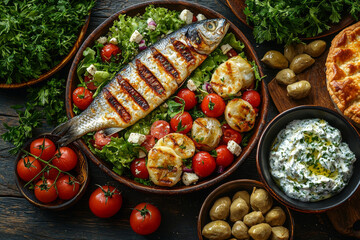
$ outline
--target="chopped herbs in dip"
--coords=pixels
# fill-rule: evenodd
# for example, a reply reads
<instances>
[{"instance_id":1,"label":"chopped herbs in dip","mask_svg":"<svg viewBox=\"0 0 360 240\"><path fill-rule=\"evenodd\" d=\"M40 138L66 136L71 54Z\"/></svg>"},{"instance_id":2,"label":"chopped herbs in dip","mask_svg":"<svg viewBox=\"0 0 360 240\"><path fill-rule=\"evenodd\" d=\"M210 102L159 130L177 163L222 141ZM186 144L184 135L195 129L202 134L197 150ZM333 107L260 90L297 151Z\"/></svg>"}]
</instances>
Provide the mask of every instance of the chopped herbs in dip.
<instances>
[{"instance_id":1,"label":"chopped herbs in dip","mask_svg":"<svg viewBox=\"0 0 360 240\"><path fill-rule=\"evenodd\" d=\"M325 120L319 119L306 119L304 120L295 120L288 124L286 128L280 131L272 146L269 159L270 163L270 170L273 177L286 194L290 197L306 202L313 202L328 198L340 192L347 184L353 172L353 164L356 160L355 155L350 149L347 143L342 142L341 134L339 130L329 125Z\"/></svg>"}]
</instances>

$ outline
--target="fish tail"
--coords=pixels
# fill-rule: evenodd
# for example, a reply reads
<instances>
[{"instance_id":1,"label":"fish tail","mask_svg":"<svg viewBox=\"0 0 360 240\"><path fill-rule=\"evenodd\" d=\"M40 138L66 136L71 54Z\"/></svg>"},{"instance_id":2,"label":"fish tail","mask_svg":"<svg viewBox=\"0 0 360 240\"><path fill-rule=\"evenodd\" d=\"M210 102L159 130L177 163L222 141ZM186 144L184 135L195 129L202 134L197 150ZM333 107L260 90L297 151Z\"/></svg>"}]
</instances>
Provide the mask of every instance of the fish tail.
<instances>
[{"instance_id":1,"label":"fish tail","mask_svg":"<svg viewBox=\"0 0 360 240\"><path fill-rule=\"evenodd\" d=\"M62 137L56 143L62 146L65 146L74 141L82 136L82 135L78 130L77 125L77 117L74 117L66 122L61 124L55 128L52 132L52 134L57 135Z\"/></svg>"}]
</instances>

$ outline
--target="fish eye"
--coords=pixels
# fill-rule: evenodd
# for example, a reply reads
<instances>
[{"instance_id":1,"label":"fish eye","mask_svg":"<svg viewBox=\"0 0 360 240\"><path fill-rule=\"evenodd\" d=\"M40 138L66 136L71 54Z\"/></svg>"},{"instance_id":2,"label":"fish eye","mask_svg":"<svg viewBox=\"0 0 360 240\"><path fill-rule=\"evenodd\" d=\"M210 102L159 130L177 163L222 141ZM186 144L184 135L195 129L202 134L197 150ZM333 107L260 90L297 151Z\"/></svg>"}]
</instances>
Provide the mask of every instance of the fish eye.
<instances>
[{"instance_id":1,"label":"fish eye","mask_svg":"<svg viewBox=\"0 0 360 240\"><path fill-rule=\"evenodd\" d=\"M210 31L214 31L216 27L216 24L213 22L208 22L206 27L208 27L206 28Z\"/></svg>"}]
</instances>

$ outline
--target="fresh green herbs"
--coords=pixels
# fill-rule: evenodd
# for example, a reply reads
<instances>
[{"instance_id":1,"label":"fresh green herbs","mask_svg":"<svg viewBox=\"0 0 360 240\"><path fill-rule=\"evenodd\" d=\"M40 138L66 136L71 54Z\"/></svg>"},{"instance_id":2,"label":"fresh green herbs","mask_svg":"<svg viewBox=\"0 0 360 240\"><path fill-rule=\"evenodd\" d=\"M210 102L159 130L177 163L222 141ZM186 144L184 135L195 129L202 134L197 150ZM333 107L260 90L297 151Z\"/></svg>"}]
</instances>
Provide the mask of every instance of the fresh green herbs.
<instances>
[{"instance_id":1,"label":"fresh green herbs","mask_svg":"<svg viewBox=\"0 0 360 240\"><path fill-rule=\"evenodd\" d=\"M301 36L312 37L322 33L330 28L330 24L338 23L345 14L349 13L357 20L360 12L360 5L359 1L343 0L324 1L320 0L306 0L302 1L284 0L246 0L246 4L247 6L244 11L248 22L254 24L254 34L255 40L259 43L266 41L276 40L279 43L290 43L295 41L299 41L298 37Z\"/></svg>"},{"instance_id":2,"label":"fresh green herbs","mask_svg":"<svg viewBox=\"0 0 360 240\"><path fill-rule=\"evenodd\" d=\"M49 70L57 64L69 53L77 38L81 27L84 23L89 11L94 5L96 1L78 0L71 1L65 0L50 0L46 1L38 0L5 0L0 3L0 78L2 82L7 84L25 82L32 79L37 78L43 73Z\"/></svg>"}]
</instances>

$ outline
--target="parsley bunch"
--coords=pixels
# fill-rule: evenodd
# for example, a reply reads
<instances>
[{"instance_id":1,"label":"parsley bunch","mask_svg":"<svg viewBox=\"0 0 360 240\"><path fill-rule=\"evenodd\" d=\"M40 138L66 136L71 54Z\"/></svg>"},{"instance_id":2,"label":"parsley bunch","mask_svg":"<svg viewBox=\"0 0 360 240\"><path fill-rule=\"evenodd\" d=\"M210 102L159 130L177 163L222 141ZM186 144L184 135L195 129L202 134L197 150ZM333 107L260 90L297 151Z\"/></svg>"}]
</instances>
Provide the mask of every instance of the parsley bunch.
<instances>
[{"instance_id":1,"label":"parsley bunch","mask_svg":"<svg viewBox=\"0 0 360 240\"><path fill-rule=\"evenodd\" d=\"M329 29L331 24L339 23L342 17L347 13L351 14L357 20L360 12L360 2L353 0L305 0L301 1L285 0L246 0L247 6L244 11L248 22L254 24L254 34L255 40L259 43L266 41L276 40L279 43L290 43L295 41L299 41L298 36L312 37L320 34Z\"/></svg>"},{"instance_id":2,"label":"parsley bunch","mask_svg":"<svg viewBox=\"0 0 360 240\"><path fill-rule=\"evenodd\" d=\"M78 38L79 31L85 21L90 9L94 6L95 0L77 0L73 1L63 0L3 0L0 4L0 78L2 82L7 84L25 82L32 79L37 78L43 73L49 70L61 61L69 52Z\"/></svg>"}]
</instances>

